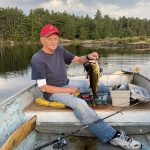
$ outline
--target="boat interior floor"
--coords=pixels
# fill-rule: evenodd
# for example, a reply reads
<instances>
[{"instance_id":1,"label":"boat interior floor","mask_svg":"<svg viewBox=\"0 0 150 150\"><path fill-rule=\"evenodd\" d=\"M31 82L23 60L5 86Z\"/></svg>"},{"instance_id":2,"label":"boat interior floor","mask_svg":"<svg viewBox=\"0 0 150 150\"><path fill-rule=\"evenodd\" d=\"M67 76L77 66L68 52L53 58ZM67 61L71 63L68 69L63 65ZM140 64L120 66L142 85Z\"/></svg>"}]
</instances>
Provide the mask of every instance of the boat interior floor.
<instances>
[{"instance_id":1,"label":"boat interior floor","mask_svg":"<svg viewBox=\"0 0 150 150\"><path fill-rule=\"evenodd\" d=\"M105 144L101 142L96 138L94 137L83 137L75 136L71 136L66 139L68 143L64 148L66 150L98 150L109 150L107 149L114 150L123 150L119 147L117 147L110 145L112 144L106 143ZM148 135L131 135L129 136L141 142L142 144L142 150L150 150L150 134L146 134ZM35 147L40 146L54 139L55 138L60 137L57 135L45 134L41 133L43 134L40 133L37 140ZM53 150L52 145L42 149L45 150Z\"/></svg>"}]
</instances>

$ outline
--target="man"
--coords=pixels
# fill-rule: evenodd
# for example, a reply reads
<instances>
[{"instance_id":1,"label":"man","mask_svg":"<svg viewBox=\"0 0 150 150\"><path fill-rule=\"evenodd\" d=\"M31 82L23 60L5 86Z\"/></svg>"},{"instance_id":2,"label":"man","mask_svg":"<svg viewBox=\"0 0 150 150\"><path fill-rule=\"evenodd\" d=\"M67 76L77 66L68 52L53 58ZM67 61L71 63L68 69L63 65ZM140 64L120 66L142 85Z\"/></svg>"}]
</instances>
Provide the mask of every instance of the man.
<instances>
[{"instance_id":1,"label":"man","mask_svg":"<svg viewBox=\"0 0 150 150\"><path fill-rule=\"evenodd\" d=\"M40 32L40 40L43 46L32 58L31 62L32 74L32 80L36 80L41 92L43 92L44 97L49 100L55 100L63 103L68 106L72 108L76 117L84 124L88 124L96 120L100 119L94 110L89 107L85 101L73 95L75 93L80 89L80 85L73 85L67 77L67 73L66 69L65 64L70 64L71 62L78 63L83 63L88 61L88 59L98 59L99 55L95 52L91 53L86 56L76 56L68 51L64 48L58 45L59 37L59 32L58 28L50 24L45 25ZM92 126L88 129L103 142L109 142L114 145L122 147L124 149L133 150L137 150L141 149L141 144L137 141L125 135L123 131L118 131L106 123L103 121Z\"/></svg>"}]
</instances>

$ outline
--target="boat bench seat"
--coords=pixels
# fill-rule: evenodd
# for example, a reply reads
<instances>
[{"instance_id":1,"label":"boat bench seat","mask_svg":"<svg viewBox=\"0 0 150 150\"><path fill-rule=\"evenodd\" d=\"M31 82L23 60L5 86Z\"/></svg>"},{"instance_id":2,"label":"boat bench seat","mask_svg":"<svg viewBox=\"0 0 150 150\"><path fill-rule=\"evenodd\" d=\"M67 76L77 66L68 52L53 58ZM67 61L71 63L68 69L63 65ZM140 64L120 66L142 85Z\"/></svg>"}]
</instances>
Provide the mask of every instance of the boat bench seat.
<instances>
[{"instance_id":1,"label":"boat bench seat","mask_svg":"<svg viewBox=\"0 0 150 150\"><path fill-rule=\"evenodd\" d=\"M72 109L68 107L66 108L58 109L50 107L42 106L38 105L34 102L31 103L31 104L24 109L25 115L27 119L31 118L31 117L36 115L37 117L36 125L36 129L41 132L52 133L61 133L66 131L71 130L71 131L82 126L80 122L75 116ZM124 111L123 110L123 114L119 113L105 120L105 121L118 128L127 128L128 133L132 133L133 134L141 132L146 132L147 128L150 124L149 122L150 118L150 103L141 103L141 104L131 108ZM97 114L103 118L121 109L122 108L116 107L114 107L110 104L106 104L104 105L100 105L93 108L96 112ZM86 130L82 132L87 132Z\"/></svg>"}]
</instances>

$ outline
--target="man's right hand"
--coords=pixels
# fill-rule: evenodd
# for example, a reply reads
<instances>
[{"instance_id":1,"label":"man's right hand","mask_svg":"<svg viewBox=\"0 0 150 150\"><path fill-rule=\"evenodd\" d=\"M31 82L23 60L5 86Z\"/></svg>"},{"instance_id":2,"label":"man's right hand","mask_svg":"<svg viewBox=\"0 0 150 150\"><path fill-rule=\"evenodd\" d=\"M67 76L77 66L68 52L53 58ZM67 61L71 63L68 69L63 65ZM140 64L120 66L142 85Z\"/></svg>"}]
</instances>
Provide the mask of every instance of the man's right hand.
<instances>
[{"instance_id":1,"label":"man's right hand","mask_svg":"<svg viewBox=\"0 0 150 150\"><path fill-rule=\"evenodd\" d=\"M69 88L68 87L69 91L70 94L74 94L80 91L79 90L77 87L70 87Z\"/></svg>"}]
</instances>

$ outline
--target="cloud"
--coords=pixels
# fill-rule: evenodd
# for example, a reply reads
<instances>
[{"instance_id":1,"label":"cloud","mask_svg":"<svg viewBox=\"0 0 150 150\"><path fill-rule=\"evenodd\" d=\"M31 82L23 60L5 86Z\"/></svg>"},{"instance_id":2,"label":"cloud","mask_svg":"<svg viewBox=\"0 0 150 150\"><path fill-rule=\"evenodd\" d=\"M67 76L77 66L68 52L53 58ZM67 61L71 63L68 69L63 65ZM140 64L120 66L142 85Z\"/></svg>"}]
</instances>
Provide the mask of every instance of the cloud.
<instances>
[{"instance_id":1,"label":"cloud","mask_svg":"<svg viewBox=\"0 0 150 150\"><path fill-rule=\"evenodd\" d=\"M102 12L103 12L110 15L112 17L113 17L117 18L121 16L132 17L144 18L149 18L150 20L150 1L148 0L141 0L139 1L134 5L135 6L122 8L118 5L115 6L115 5L110 6L112 5L106 5L105 9L103 8L102 7Z\"/></svg>"},{"instance_id":2,"label":"cloud","mask_svg":"<svg viewBox=\"0 0 150 150\"><path fill-rule=\"evenodd\" d=\"M133 0L131 4L129 0L127 2L126 0L126 5L123 6L121 2L123 2L122 0L120 1L116 0L110 1L107 0L107 3L103 0L101 1L95 0L88 1L82 0L50 0L48 1L47 1L38 5L38 7L40 7L45 8L51 11L51 10L63 12L64 11L66 11L72 14L81 15L85 16L85 15L89 14L89 16L94 17L95 14L97 10L100 10L104 16L105 15L108 14L109 16L117 18L123 16L130 17L149 18L150 18L150 9L149 11L150 5L150 1L148 0Z\"/></svg>"},{"instance_id":3,"label":"cloud","mask_svg":"<svg viewBox=\"0 0 150 150\"><path fill-rule=\"evenodd\" d=\"M72 13L70 14L83 15L87 14L87 9L88 11L89 7L88 5L84 5L82 2L73 0L65 0L67 1L59 0L50 0L47 2L45 2L38 5L38 7L46 8L47 9L51 11L51 10L63 12L66 11Z\"/></svg>"},{"instance_id":4,"label":"cloud","mask_svg":"<svg viewBox=\"0 0 150 150\"><path fill-rule=\"evenodd\" d=\"M101 0L102 3L105 4L117 5L121 7L122 8L129 8L134 6L139 0Z\"/></svg>"},{"instance_id":5,"label":"cloud","mask_svg":"<svg viewBox=\"0 0 150 150\"><path fill-rule=\"evenodd\" d=\"M0 0L0 7L5 7L3 8L10 7L18 7L18 8L23 10L25 14L28 14L30 11L30 9L33 9L37 7L39 3L42 3L43 1L43 0ZM48 1L49 0L45 0L44 1Z\"/></svg>"},{"instance_id":6,"label":"cloud","mask_svg":"<svg viewBox=\"0 0 150 150\"><path fill-rule=\"evenodd\" d=\"M125 11L128 12L128 16L135 16L141 18L149 18L150 20L150 1L148 0L139 0L141 1L137 2L133 9L127 10Z\"/></svg>"},{"instance_id":7,"label":"cloud","mask_svg":"<svg viewBox=\"0 0 150 150\"><path fill-rule=\"evenodd\" d=\"M97 10L100 10L101 11L103 15L109 15L109 16L117 18L122 16L131 17L147 18L150 19L150 1L148 0L122 0L100 0L102 1L96 0L21 0L23 1L17 0L0 0L0 6L5 7L9 7L7 6L13 7L17 6L19 8L23 9L23 10L26 14L29 13L30 9L38 8L38 7L47 9L50 11L57 11L62 12L66 11L69 13L81 16L84 16L88 14L89 16L94 17L95 14Z\"/></svg>"}]
</instances>

